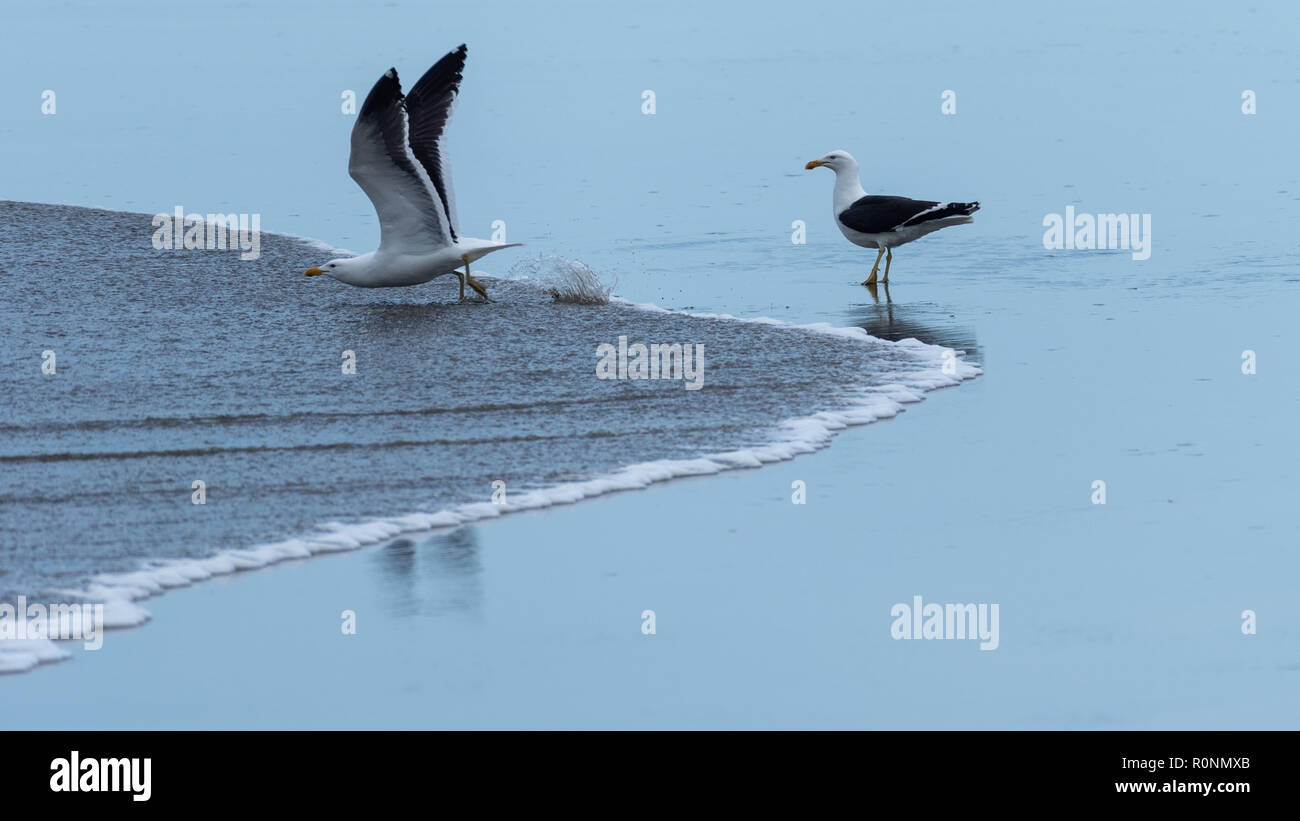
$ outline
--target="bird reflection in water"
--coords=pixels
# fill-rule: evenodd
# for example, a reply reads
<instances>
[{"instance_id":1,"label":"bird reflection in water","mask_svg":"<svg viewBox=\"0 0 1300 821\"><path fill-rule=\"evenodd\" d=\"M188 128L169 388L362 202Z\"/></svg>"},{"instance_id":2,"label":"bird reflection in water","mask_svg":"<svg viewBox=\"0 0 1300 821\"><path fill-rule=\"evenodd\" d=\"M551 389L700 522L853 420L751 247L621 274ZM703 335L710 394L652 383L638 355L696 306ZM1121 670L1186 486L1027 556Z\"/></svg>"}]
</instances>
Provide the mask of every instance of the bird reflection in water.
<instances>
[{"instance_id":1,"label":"bird reflection in water","mask_svg":"<svg viewBox=\"0 0 1300 821\"><path fill-rule=\"evenodd\" d=\"M482 567L478 552L477 530L471 527L461 527L452 531L418 540L399 538L380 548L375 557L381 582L388 593L385 600L392 614L397 616L434 615L453 613L467 615L476 613L481 605L482 593L480 578Z\"/></svg>"},{"instance_id":2,"label":"bird reflection in water","mask_svg":"<svg viewBox=\"0 0 1300 821\"><path fill-rule=\"evenodd\" d=\"M955 313L943 306L931 303L897 304L891 300L888 283L876 284L866 285L873 298L874 304L854 306L848 315L848 322L862 328L874 337L893 341L914 338L926 343L965 352L970 361L982 361L982 355L973 329L960 321ZM880 291L886 296L883 302L879 298Z\"/></svg>"}]
</instances>

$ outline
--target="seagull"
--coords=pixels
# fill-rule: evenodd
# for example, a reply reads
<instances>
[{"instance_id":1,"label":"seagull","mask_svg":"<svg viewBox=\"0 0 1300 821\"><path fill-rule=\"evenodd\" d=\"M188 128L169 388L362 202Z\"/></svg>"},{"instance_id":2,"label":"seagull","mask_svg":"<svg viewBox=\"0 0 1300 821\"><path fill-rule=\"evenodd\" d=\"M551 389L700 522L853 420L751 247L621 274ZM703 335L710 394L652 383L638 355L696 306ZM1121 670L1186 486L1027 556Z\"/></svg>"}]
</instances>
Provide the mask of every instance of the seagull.
<instances>
[{"instance_id":1,"label":"seagull","mask_svg":"<svg viewBox=\"0 0 1300 821\"><path fill-rule=\"evenodd\" d=\"M394 287L418 285L450 273L460 279L460 298L464 300L466 283L487 300L486 288L470 274L470 263L494 251L519 245L459 236L443 133L456 100L468 49L464 43L434 64L404 97L395 68L390 68L376 83L364 101L352 131L348 171L373 204L381 225L381 241L377 251L350 258L334 259L305 271L306 277L325 275L357 287Z\"/></svg>"},{"instance_id":2,"label":"seagull","mask_svg":"<svg viewBox=\"0 0 1300 821\"><path fill-rule=\"evenodd\" d=\"M893 247L907 243L947 226L974 222L972 214L980 208L979 202L941 202L914 200L906 197L867 195L860 183L859 165L847 151L835 150L821 158L806 163L806 171L823 166L831 168L836 175L833 197L833 212L838 226L848 240L859 246L879 249L868 279L861 284L875 286L881 255L887 255L883 282L887 284Z\"/></svg>"}]
</instances>

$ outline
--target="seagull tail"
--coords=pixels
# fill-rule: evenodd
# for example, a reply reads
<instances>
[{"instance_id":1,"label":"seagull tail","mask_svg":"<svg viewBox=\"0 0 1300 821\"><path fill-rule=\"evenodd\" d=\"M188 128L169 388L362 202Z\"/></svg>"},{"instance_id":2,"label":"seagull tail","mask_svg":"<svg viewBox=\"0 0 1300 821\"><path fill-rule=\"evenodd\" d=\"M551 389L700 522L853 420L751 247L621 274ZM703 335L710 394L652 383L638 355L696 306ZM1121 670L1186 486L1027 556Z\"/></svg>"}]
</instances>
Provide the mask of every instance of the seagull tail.
<instances>
[{"instance_id":1,"label":"seagull tail","mask_svg":"<svg viewBox=\"0 0 1300 821\"><path fill-rule=\"evenodd\" d=\"M524 243L493 243L481 247L471 254L471 258L476 260L496 251L508 248L521 246Z\"/></svg>"}]
</instances>

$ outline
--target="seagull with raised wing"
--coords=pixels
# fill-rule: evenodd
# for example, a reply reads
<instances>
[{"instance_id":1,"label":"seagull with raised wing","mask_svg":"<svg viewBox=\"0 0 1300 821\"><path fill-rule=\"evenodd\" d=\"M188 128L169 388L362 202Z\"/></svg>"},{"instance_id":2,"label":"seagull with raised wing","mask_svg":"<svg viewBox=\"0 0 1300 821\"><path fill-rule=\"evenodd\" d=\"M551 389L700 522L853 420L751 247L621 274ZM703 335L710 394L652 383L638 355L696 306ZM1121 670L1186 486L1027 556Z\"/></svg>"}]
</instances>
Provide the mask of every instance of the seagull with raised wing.
<instances>
[{"instance_id":1,"label":"seagull with raised wing","mask_svg":"<svg viewBox=\"0 0 1300 821\"><path fill-rule=\"evenodd\" d=\"M464 299L466 282L486 299L486 287L470 275L470 263L494 251L519 245L459 236L444 135L456 99L468 49L463 44L433 65L404 97L395 68L388 71L376 83L364 101L352 131L348 172L370 199L380 220L381 240L377 251L350 258L334 259L305 271L306 277L325 275L357 287L394 287L418 285L450 273L460 279L460 299Z\"/></svg>"},{"instance_id":2,"label":"seagull with raised wing","mask_svg":"<svg viewBox=\"0 0 1300 821\"><path fill-rule=\"evenodd\" d=\"M832 169L836 176L833 194L833 211L837 225L848 240L859 246L878 249L876 260L864 285L875 285L881 256L887 255L883 282L887 284L893 248L945 227L973 222L972 214L980 208L979 202L947 202L923 201L895 196L868 195L860 183L859 165L847 151L835 150L817 160L809 161L804 168L808 170L824 166Z\"/></svg>"}]
</instances>

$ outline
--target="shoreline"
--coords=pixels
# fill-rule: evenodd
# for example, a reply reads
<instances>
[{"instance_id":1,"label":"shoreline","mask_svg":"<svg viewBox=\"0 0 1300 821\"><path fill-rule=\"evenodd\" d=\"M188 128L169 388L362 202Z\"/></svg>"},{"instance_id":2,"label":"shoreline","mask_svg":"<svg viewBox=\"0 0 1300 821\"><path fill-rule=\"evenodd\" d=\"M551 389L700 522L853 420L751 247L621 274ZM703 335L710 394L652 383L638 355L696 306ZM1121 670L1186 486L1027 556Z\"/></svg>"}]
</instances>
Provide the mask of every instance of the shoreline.
<instances>
[{"instance_id":1,"label":"shoreline","mask_svg":"<svg viewBox=\"0 0 1300 821\"><path fill-rule=\"evenodd\" d=\"M223 551L201 559L153 559L136 570L99 574L87 581L84 588L65 588L52 591L81 603L102 605L104 630L117 631L144 627L154 619L140 602L156 599L168 592L243 571L266 568L285 561L373 547L400 537L425 536L507 514L566 504L628 490L640 490L665 481L781 462L828 447L837 432L893 417L938 388L955 387L982 374L979 365L962 359L965 353L911 339L893 341L874 337L857 326L837 327L826 322L796 323L775 318L674 310L650 303L637 303L615 296L610 301L640 311L710 320L758 324L795 332L831 335L873 345L885 345L915 358L918 370L907 374L905 382L860 389L858 398L847 408L780 420L771 427L782 436L760 446L731 451L704 453L689 459L668 459L630 464L586 480L526 492L502 503L480 502L460 504L432 513L411 513L350 523L320 523L317 532L292 536L280 541ZM0 675L17 675L72 658L62 640L36 639L0 639ZM287 234L277 234L315 247L330 248L324 241Z\"/></svg>"},{"instance_id":2,"label":"shoreline","mask_svg":"<svg viewBox=\"0 0 1300 821\"><path fill-rule=\"evenodd\" d=\"M923 412L843 431L831 447L757 471L733 470L523 513L416 539L401 537L321 561L292 561L179 589L149 603L157 618L146 629L110 632L104 650L0 680L0 688L27 709L0 720L5 727L515 728L572 727L843 728L1280 728L1300 726L1300 711L1289 697L1300 673L1291 624L1300 614L1284 567L1293 566L1288 527L1250 511L1283 510L1288 462L1241 462L1237 452L1287 433L1282 419L1266 410L1288 390L1278 379L1243 383L1231 356L1216 377L1202 367L1221 340L1158 339L1145 334L1149 312L1175 310L1190 321L1225 310L1194 289L1173 299L1126 298L1114 289L1068 323L1107 323L1113 341L1099 360L1060 360L1056 315L1023 312L1032 334L1002 323L984 324L979 345L993 365L962 390L931 397ZM889 609L918 595L926 601L1000 603L1001 642L994 652L963 641L894 641ZM1070 404L1083 386L1129 362L1134 352L1165 370L1130 369L1134 401L1196 409L1177 423L1112 407ZM1254 316L1272 346L1290 326L1273 282L1241 290L1228 309ZM1224 551L1232 528L1214 512L1226 505L1254 521L1249 551ZM976 316L991 297L973 285L957 285L951 298ZM1240 405L1239 390L1251 390L1253 408L1235 426L1201 425ZM1111 483L1106 506L1090 505L1090 482L1100 474ZM1268 628L1243 637L1238 616L1247 606ZM807 505L790 504L794 479L807 484ZM642 612L656 612L657 634L642 634ZM341 614L356 613L357 635L341 633ZM1206 394L1206 379L1240 388Z\"/></svg>"}]
</instances>

